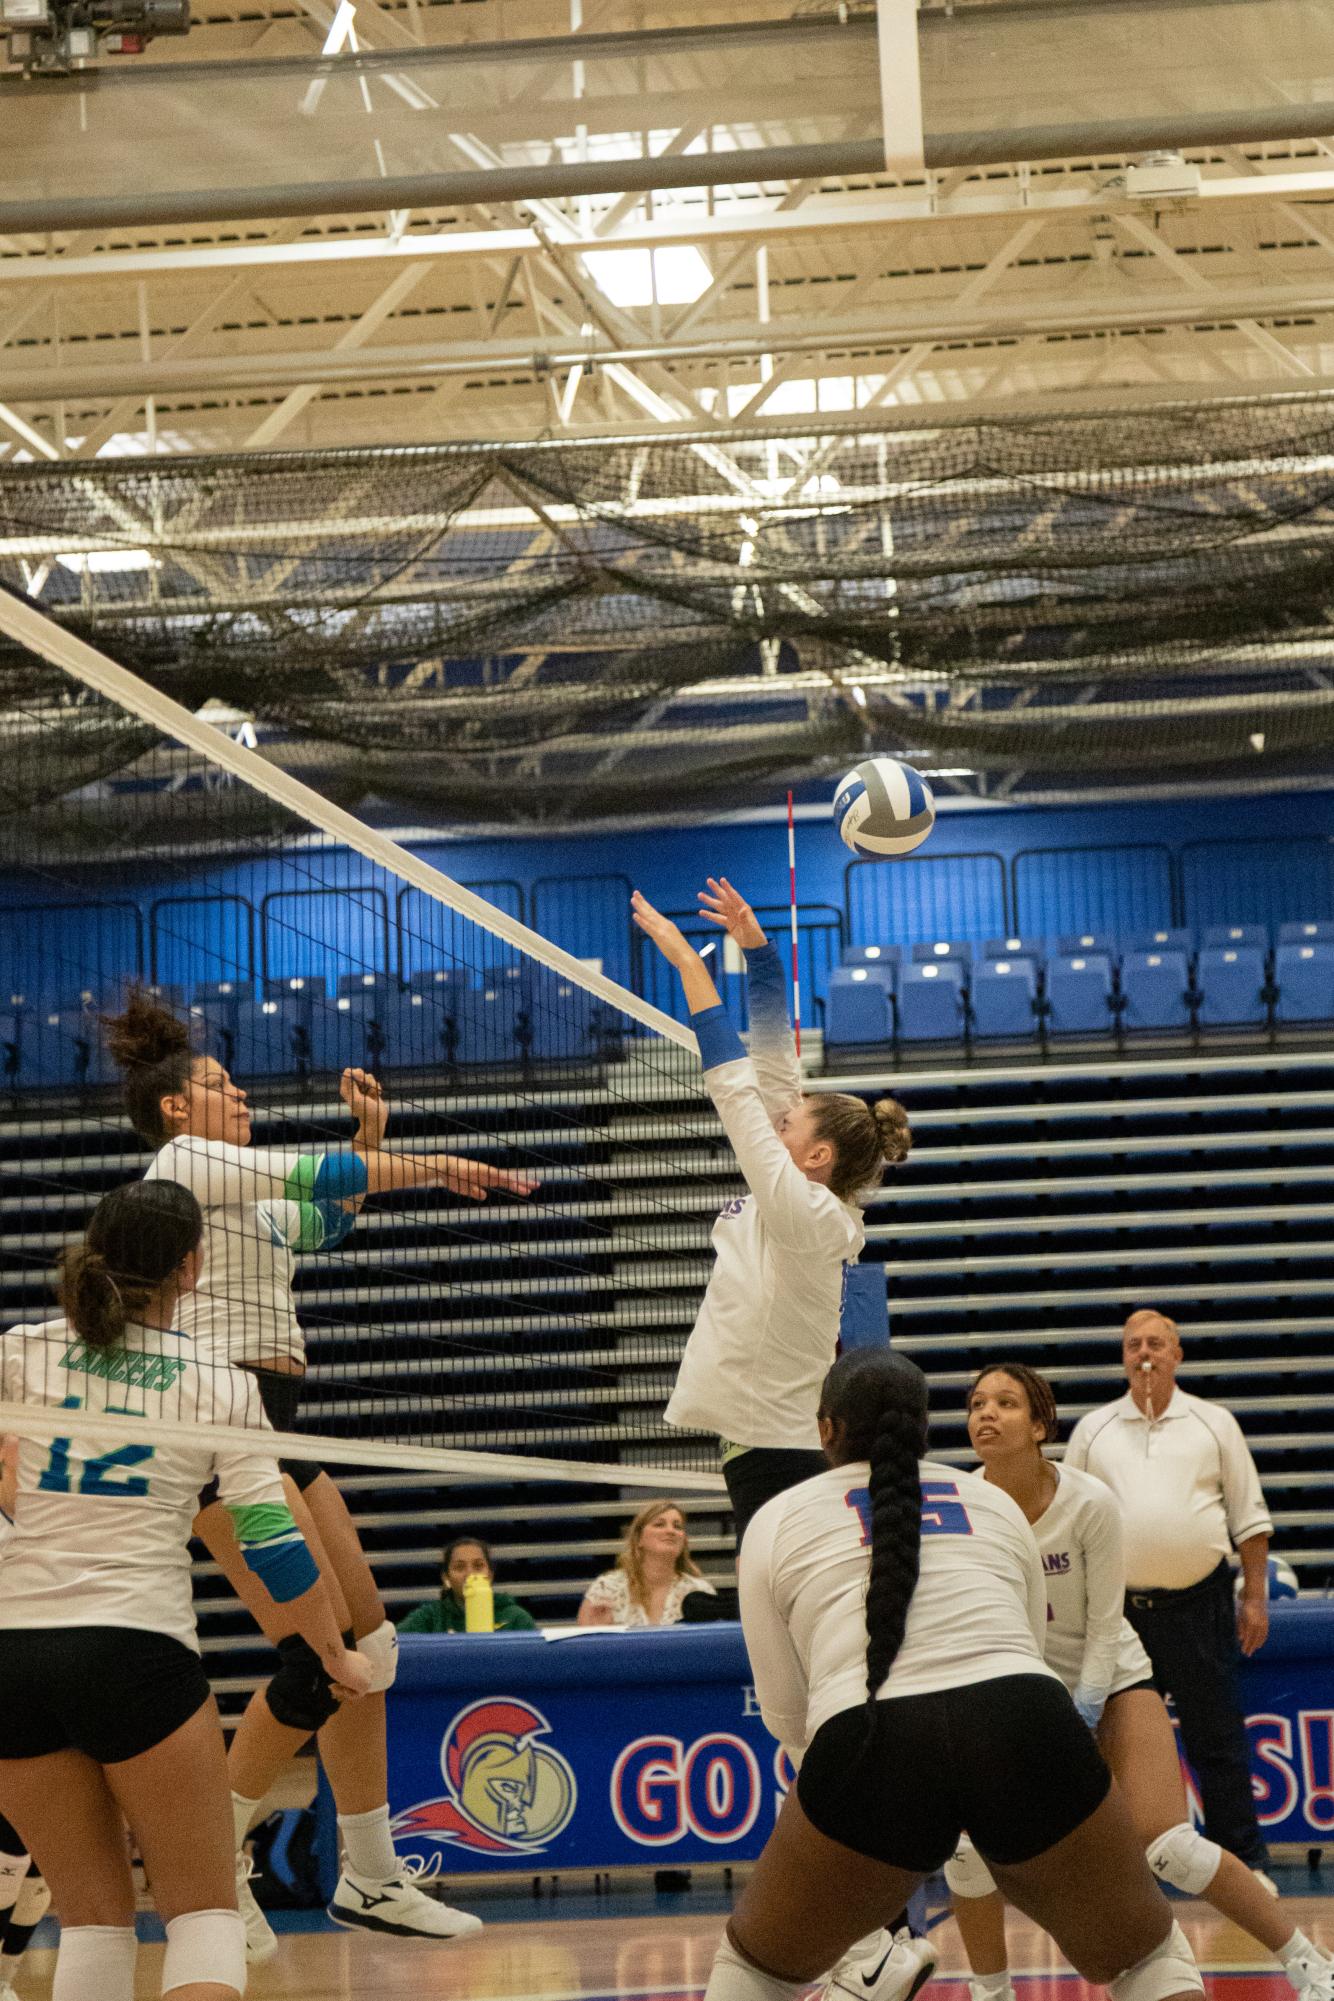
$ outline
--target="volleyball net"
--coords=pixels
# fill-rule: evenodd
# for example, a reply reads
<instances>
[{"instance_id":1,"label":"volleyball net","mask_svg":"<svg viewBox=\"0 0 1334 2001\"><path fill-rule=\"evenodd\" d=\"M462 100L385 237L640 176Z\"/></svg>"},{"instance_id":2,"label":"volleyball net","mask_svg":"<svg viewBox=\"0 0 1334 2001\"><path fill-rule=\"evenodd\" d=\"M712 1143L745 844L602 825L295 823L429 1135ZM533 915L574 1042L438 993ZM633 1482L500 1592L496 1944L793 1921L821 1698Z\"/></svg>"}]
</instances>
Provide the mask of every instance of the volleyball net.
<instances>
[{"instance_id":1,"label":"volleyball net","mask_svg":"<svg viewBox=\"0 0 1334 2001\"><path fill-rule=\"evenodd\" d=\"M281 1366L294 1346L280 1296L287 1251L295 1254L294 1300L307 1362L299 1432L278 1442L306 1458L478 1478L578 1477L621 1487L717 1488L714 1441L669 1430L661 1415L708 1271L711 1218L739 1183L701 1081L692 1033L624 984L634 937L629 913L596 958L565 950L527 925L524 893L504 876L467 885L300 781L301 744L287 744L284 771L257 752L245 718L205 702L194 712L165 697L16 594L0 591L0 630L25 653L0 693L0 1192L6 1252L0 1272L0 1329L56 1316L53 1276L61 1248L80 1239L99 1198L144 1176L155 1147L132 1129L105 1025L135 992L188 1029L205 1107L190 1114L191 1173L158 1163L202 1198L214 1261L190 1314L203 1310L211 1341L194 1349L205 1370L223 1324L232 1356ZM125 1426L128 1435L200 1437L191 1412L157 1396L90 1397L91 1408L47 1409L30 1361L27 1398L6 1383L0 1427L39 1437ZM223 1073L245 1092L251 1132L241 1148ZM217 1409L203 1429L225 1441L245 1414ZM70 1367L71 1345L52 1330L51 1367ZM117 1362L84 1357L85 1371L111 1382ZM144 1391L145 1368L125 1363L124 1387Z\"/></svg>"}]
</instances>

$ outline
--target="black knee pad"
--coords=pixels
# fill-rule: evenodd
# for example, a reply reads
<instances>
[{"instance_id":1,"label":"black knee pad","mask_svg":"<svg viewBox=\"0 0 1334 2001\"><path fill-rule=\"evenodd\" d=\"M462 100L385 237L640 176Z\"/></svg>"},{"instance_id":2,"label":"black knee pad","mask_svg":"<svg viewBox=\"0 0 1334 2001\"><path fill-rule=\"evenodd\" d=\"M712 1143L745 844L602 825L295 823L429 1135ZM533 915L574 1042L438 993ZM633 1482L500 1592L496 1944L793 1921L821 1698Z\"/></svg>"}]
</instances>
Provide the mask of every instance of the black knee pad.
<instances>
[{"instance_id":1,"label":"black knee pad","mask_svg":"<svg viewBox=\"0 0 1334 2001\"><path fill-rule=\"evenodd\" d=\"M300 1492L304 1494L325 1471L323 1466L315 1462L292 1459L282 1459L278 1462L280 1472L289 1477Z\"/></svg>"},{"instance_id":2,"label":"black knee pad","mask_svg":"<svg viewBox=\"0 0 1334 2001\"><path fill-rule=\"evenodd\" d=\"M333 1715L338 1705L332 1693L329 1675L315 1651L303 1637L293 1634L276 1643L281 1665L266 1687L265 1697L272 1714L281 1725L314 1734Z\"/></svg>"}]
</instances>

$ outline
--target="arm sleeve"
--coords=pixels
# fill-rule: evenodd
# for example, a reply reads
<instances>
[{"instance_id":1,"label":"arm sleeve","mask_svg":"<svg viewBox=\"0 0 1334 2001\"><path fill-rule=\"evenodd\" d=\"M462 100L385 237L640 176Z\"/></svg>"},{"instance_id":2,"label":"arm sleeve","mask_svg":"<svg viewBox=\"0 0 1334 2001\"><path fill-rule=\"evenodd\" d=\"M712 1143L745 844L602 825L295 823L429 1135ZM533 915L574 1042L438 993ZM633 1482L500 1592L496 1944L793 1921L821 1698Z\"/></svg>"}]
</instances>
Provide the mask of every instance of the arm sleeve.
<instances>
[{"instance_id":1,"label":"arm sleeve","mask_svg":"<svg viewBox=\"0 0 1334 2001\"><path fill-rule=\"evenodd\" d=\"M1256 1468L1237 1421L1229 1411L1216 1410L1212 1413L1219 1421L1216 1426L1220 1452L1223 1493L1231 1539L1236 1546L1258 1534L1272 1535L1273 1525L1265 1504Z\"/></svg>"},{"instance_id":2,"label":"arm sleeve","mask_svg":"<svg viewBox=\"0 0 1334 2001\"><path fill-rule=\"evenodd\" d=\"M259 1205L260 1220L268 1226L274 1241L293 1251L331 1250L344 1240L354 1225L357 1216L349 1204L367 1191L368 1173L364 1159L352 1149L340 1149L321 1154L298 1154L284 1184L283 1197Z\"/></svg>"},{"instance_id":3,"label":"arm sleeve","mask_svg":"<svg viewBox=\"0 0 1334 2001\"><path fill-rule=\"evenodd\" d=\"M783 1518L783 1508L767 1506L755 1516L747 1529L739 1572L740 1609L747 1654L752 1667L757 1698L765 1726L780 1743L801 1752L806 1746L809 1690L805 1673L774 1591L775 1537Z\"/></svg>"},{"instance_id":4,"label":"arm sleeve","mask_svg":"<svg viewBox=\"0 0 1334 2001\"><path fill-rule=\"evenodd\" d=\"M1109 1489L1084 1499L1080 1524L1085 1570L1086 1612L1085 1645L1080 1674L1080 1691L1098 1703L1105 1699L1115 1674L1124 1614L1125 1571L1119 1508Z\"/></svg>"},{"instance_id":5,"label":"arm sleeve","mask_svg":"<svg viewBox=\"0 0 1334 2001\"><path fill-rule=\"evenodd\" d=\"M789 1016L788 983L776 946L772 943L746 954L749 1019L749 1051L760 1095L769 1118L776 1123L801 1096L802 1080Z\"/></svg>"},{"instance_id":6,"label":"arm sleeve","mask_svg":"<svg viewBox=\"0 0 1334 2001\"><path fill-rule=\"evenodd\" d=\"M257 1576L275 1602L283 1603L302 1596L319 1580L319 1570L291 1514L276 1460L258 1446L225 1447L215 1454L214 1465L220 1499L229 1514L245 1564ZM243 1390L238 1395L238 1407L258 1430L264 1428L262 1406L255 1412L246 1413L249 1382L239 1371L229 1370L225 1374L241 1376ZM253 1393L253 1403L258 1406L258 1392Z\"/></svg>"},{"instance_id":7,"label":"arm sleeve","mask_svg":"<svg viewBox=\"0 0 1334 2001\"><path fill-rule=\"evenodd\" d=\"M854 1255L859 1244L846 1207L827 1189L809 1181L794 1164L764 1107L752 1064L743 1058L705 1069L704 1081L764 1222L778 1241L786 1246L844 1258Z\"/></svg>"}]
</instances>

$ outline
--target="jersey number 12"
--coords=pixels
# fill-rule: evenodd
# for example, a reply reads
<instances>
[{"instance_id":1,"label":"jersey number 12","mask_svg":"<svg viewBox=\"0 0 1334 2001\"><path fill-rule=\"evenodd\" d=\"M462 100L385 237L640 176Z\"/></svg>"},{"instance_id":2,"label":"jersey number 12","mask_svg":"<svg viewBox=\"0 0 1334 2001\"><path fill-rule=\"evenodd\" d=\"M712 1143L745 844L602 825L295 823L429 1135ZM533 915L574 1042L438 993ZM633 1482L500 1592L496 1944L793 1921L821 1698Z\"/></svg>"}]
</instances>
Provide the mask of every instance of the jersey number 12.
<instances>
[{"instance_id":1,"label":"jersey number 12","mask_svg":"<svg viewBox=\"0 0 1334 2001\"><path fill-rule=\"evenodd\" d=\"M122 1469L146 1463L154 1457L154 1448L146 1445L128 1445L90 1459L82 1467L76 1491L72 1486L70 1464L71 1438L54 1438L49 1458L37 1481L39 1491L48 1492L143 1497L149 1492L149 1481L142 1475L110 1477L113 1469ZM63 1400L60 1408L81 1408L83 1399L71 1396Z\"/></svg>"}]
</instances>

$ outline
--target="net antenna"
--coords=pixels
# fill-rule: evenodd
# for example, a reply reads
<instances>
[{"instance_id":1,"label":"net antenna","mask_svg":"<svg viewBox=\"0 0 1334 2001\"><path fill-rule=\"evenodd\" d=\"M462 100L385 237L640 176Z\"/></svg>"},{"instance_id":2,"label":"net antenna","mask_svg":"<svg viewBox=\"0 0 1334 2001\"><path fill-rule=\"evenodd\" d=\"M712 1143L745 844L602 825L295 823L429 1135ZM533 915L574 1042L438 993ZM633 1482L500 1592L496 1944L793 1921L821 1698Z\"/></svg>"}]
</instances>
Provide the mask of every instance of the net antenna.
<instances>
[{"instance_id":1,"label":"net antenna","mask_svg":"<svg viewBox=\"0 0 1334 2001\"><path fill-rule=\"evenodd\" d=\"M509 909L459 882L134 675L16 592L0 586L0 631L56 672L16 670L0 721L0 759L24 759L34 811L0 819L0 912L14 992L0 996L0 1049L18 1148L0 1156L0 1184L20 1221L0 1291L0 1328L52 1319L51 1273L60 1247L80 1235L99 1196L144 1175L152 1146L133 1142L98 1020L145 980L261 1106L246 1164L295 1162L289 1180L229 1210L206 1189L206 1246L262 1223L296 1255L296 1303L307 1364L300 1429L265 1436L284 1455L438 1475L443 1484L532 1481L719 1494L714 1440L667 1430L660 1415L707 1276L709 1227L736 1174L701 1085L693 1031L602 968L552 876L550 910L576 950L523 921L521 893ZM85 1373L103 1384L81 1407L54 1409L40 1393L0 1401L0 1429L55 1440L124 1430L143 1439L236 1443L228 1411L106 1393L107 1367L93 1359ZM341 1206L312 1201L314 1162L351 1153L339 1078L355 1067L376 1070L391 1102L391 1126L377 1153L398 1162L344 1238L312 1244L302 1232ZM137 833L143 794L176 793L179 839ZM628 885L614 878L603 900L629 938ZM50 1367L70 1365L68 1334L51 1341ZM615 924L605 914L599 952L615 949Z\"/></svg>"}]
</instances>

